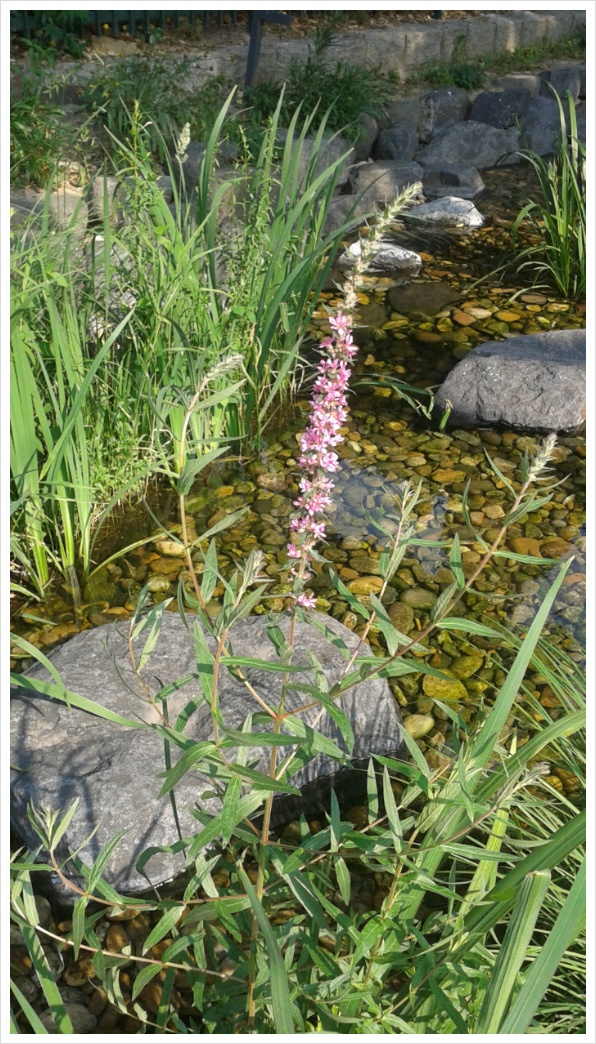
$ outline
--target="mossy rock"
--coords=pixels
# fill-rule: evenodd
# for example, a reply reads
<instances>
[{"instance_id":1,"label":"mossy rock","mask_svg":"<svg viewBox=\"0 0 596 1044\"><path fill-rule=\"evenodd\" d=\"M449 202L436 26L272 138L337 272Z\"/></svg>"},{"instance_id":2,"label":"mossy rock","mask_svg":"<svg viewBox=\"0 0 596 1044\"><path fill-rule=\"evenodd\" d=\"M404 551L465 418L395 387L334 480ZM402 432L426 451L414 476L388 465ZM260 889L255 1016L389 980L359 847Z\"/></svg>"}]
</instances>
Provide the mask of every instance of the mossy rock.
<instances>
[{"instance_id":1,"label":"mossy rock","mask_svg":"<svg viewBox=\"0 0 596 1044\"><path fill-rule=\"evenodd\" d=\"M447 701L451 702L456 701L466 700L467 692L462 682L455 678L451 679L440 679L430 675L425 675L423 682L423 689L427 696L443 701Z\"/></svg>"},{"instance_id":2,"label":"mossy rock","mask_svg":"<svg viewBox=\"0 0 596 1044\"><path fill-rule=\"evenodd\" d=\"M428 610L432 608L436 602L437 596L424 588L420 587L416 587L402 592L399 597L399 601L414 609L421 610Z\"/></svg>"},{"instance_id":3,"label":"mossy rock","mask_svg":"<svg viewBox=\"0 0 596 1044\"><path fill-rule=\"evenodd\" d=\"M453 660L450 666L451 673L458 679L465 679L470 677L476 673L482 668L484 661L482 657L471 655L463 655Z\"/></svg>"}]
</instances>

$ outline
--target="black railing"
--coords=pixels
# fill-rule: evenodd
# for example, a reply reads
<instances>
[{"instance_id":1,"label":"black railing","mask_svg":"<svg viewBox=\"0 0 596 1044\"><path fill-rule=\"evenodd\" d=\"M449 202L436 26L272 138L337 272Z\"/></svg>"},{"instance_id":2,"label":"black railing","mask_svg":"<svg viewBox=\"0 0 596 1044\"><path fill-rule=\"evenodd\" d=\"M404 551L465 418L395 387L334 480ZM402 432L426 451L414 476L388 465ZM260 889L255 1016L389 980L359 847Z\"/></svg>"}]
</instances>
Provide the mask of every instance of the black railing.
<instances>
[{"instance_id":1,"label":"black railing","mask_svg":"<svg viewBox=\"0 0 596 1044\"><path fill-rule=\"evenodd\" d=\"M237 11L205 11L173 10L169 9L160 11L124 10L106 10L84 11L82 19L73 19L73 32L83 36L86 28L92 27L97 35L101 34L104 26L108 26L111 33L117 35L122 25L126 25L128 30L132 34L139 31L150 32L152 27L165 29L168 24L176 29L184 19L193 26L198 19L205 28L211 25L222 26L226 24L237 25ZM35 31L47 25L47 17L40 17L40 12L23 10L10 12L10 26L11 34L29 39Z\"/></svg>"},{"instance_id":2,"label":"black railing","mask_svg":"<svg viewBox=\"0 0 596 1044\"><path fill-rule=\"evenodd\" d=\"M107 25L112 35L117 36L122 25L126 25L128 33L142 32L149 33L153 27L165 30L168 25L177 29L183 19L193 26L198 18L206 29L212 24L218 26L237 25L237 11L176 11L102 10L80 12L83 17L71 21L71 30L83 37L87 28L91 25L98 36L102 34L103 27ZM279 11L249 11L248 16L250 39L245 78L245 86L250 87L257 69L260 52L263 22L291 25L293 20L292 16ZM48 19L36 11L18 11L10 13L10 34L28 39L39 29L47 28Z\"/></svg>"}]
</instances>

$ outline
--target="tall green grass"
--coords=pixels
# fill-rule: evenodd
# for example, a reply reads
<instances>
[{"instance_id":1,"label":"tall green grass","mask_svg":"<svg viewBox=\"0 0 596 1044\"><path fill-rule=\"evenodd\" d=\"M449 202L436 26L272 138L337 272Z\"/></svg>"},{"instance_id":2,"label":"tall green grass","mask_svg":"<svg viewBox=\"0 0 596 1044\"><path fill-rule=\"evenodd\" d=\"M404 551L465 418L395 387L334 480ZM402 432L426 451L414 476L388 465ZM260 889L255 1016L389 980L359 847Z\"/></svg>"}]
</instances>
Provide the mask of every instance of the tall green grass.
<instances>
[{"instance_id":1,"label":"tall green grass","mask_svg":"<svg viewBox=\"0 0 596 1044\"><path fill-rule=\"evenodd\" d=\"M530 163L538 178L541 196L525 205L518 214L511 230L513 249L517 250L519 230L522 224L534 234L536 242L522 249L516 256L517 272L530 270L536 283L542 279L565 297L578 298L586 295L586 149L578 137L576 112L572 96L568 91L565 106L557 93L553 90L560 114L560 135L556 151L552 157L544 158L527 149L519 153Z\"/></svg>"},{"instance_id":2,"label":"tall green grass","mask_svg":"<svg viewBox=\"0 0 596 1044\"><path fill-rule=\"evenodd\" d=\"M115 143L123 223L114 228L105 183L103 220L82 251L68 231L58 234L49 228L47 199L42 229L15 232L12 269L11 424L13 527L12 551L38 594L46 587L55 568L73 589L93 568L93 531L111 505L149 473L159 471L157 460L179 461L181 424L198 386L207 388L202 408L191 413L192 457L223 445L236 454L252 450L295 380L302 339L346 226L325 237L322 232L341 160L320 171L324 120L307 155L305 140L312 123L294 116L282 148L278 141L280 106L269 122L256 161L219 174L218 150L232 96L221 109L208 142L199 186L193 191L184 182L184 151L174 149L169 160L174 199L168 206L151 159L151 146L138 105L133 113L129 140Z\"/></svg>"}]
</instances>

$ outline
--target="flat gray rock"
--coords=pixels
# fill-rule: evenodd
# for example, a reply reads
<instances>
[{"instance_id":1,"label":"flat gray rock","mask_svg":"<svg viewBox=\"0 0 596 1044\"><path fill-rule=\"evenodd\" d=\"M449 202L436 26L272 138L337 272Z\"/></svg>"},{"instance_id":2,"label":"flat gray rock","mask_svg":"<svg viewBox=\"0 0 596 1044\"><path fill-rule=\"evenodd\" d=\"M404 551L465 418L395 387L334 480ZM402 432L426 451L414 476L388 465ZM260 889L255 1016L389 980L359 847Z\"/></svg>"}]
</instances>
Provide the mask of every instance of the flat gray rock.
<instances>
[{"instance_id":1,"label":"flat gray rock","mask_svg":"<svg viewBox=\"0 0 596 1044\"><path fill-rule=\"evenodd\" d=\"M368 265L368 269L382 270L406 275L411 278L418 274L422 266L421 257L416 253L393 243L381 241ZM352 267L356 258L360 256L361 248L361 242L356 240L338 259L337 264L339 268L346 269Z\"/></svg>"},{"instance_id":2,"label":"flat gray rock","mask_svg":"<svg viewBox=\"0 0 596 1044\"><path fill-rule=\"evenodd\" d=\"M415 163L401 163L387 160L359 164L351 170L349 180L352 193L360 196L362 201L369 207L379 204L385 204L397 198L407 186L422 182L423 168Z\"/></svg>"},{"instance_id":3,"label":"flat gray rock","mask_svg":"<svg viewBox=\"0 0 596 1044\"><path fill-rule=\"evenodd\" d=\"M169 795L158 800L164 766L164 740L153 726L161 720L155 706L149 701L131 667L128 648L128 621L84 631L50 652L49 657L67 689L146 727L135 728L118 725L39 693L15 687L11 700L11 801L14 829L32 849L40 844L27 819L27 803L66 811L76 797L80 803L60 845L60 858L81 846L81 859L90 866L106 843L120 831L127 831L110 858L105 871L106 881L125 894L136 895L148 889L148 880L133 866L146 847L172 845L178 838ZM345 692L339 704L350 720L356 741L350 758L357 767L366 764L372 752L395 756L402 748L399 710L386 681L375 677ZM152 697L163 687L191 675L192 679L167 699L170 722L199 694L194 643L179 615L165 612L158 640L142 676ZM303 791L303 796L278 795L274 805L274 822L284 822L302 811L319 808L333 781L362 777L328 754L319 754L293 776L292 783ZM222 805L207 777L191 771L176 784L175 797L183 837L189 837L200 831L201 823L190 813L194 806L215 815ZM308 652L320 661L330 686L341 677L346 661L340 650L310 624L298 622L294 664L309 665ZM219 687L221 710L226 727L240 728L248 715L262 708L227 668L222 668ZM257 615L239 623L232 631L233 653L273 661L277 658L266 630L265 618ZM144 868L152 885L159 887L184 871L184 857L181 853L156 852ZM249 681L268 704L278 705L282 674L246 668ZM195 742L213 738L209 709L202 701L189 717L183 732ZM323 617L329 628L353 651L359 640L351 631L330 617ZM346 750L341 734L325 710L315 727ZM71 906L77 895L51 875L53 896ZM304 693L288 692L286 707L297 708L310 699ZM250 750L266 772L271 747ZM27 673L48 682L50 674L38 663ZM146 630L133 643L137 662L147 636ZM299 716L314 727L319 706ZM70 863L63 871L77 884L82 882ZM314 681L310 672L295 676L305 683ZM171 744L172 764L178 760L180 749ZM277 621L286 635L289 617ZM231 761L237 755L232 748L226 752ZM257 725L259 731L271 729L267 723ZM366 644L358 654L371 655Z\"/></svg>"},{"instance_id":4,"label":"flat gray rock","mask_svg":"<svg viewBox=\"0 0 596 1044\"><path fill-rule=\"evenodd\" d=\"M456 195L459 199L473 200L484 191L484 183L478 171L473 167L446 166L436 169L424 168L423 177L423 192L426 197L437 198Z\"/></svg>"},{"instance_id":5,"label":"flat gray rock","mask_svg":"<svg viewBox=\"0 0 596 1044\"><path fill-rule=\"evenodd\" d=\"M437 280L425 282L412 282L404 286L398 286L390 289L387 296L392 309L401 314L411 317L422 316L426 317L433 316L448 305L460 300L462 295L450 285Z\"/></svg>"},{"instance_id":6,"label":"flat gray rock","mask_svg":"<svg viewBox=\"0 0 596 1044\"><path fill-rule=\"evenodd\" d=\"M501 424L511 428L540 432L575 432L582 429L586 415L585 382L585 360L586 338L585 330L559 330L515 337L499 342L487 342L477 347L449 373L436 395L436 405L443 409L449 404L451 408L450 422L465 427Z\"/></svg>"},{"instance_id":7,"label":"flat gray rock","mask_svg":"<svg viewBox=\"0 0 596 1044\"><path fill-rule=\"evenodd\" d=\"M429 144L415 153L414 160L425 168L435 168L445 166L472 166L480 170L501 165L508 165L520 162L516 152L520 146L519 136L515 128L500 129L485 123L468 120L440 131Z\"/></svg>"},{"instance_id":8,"label":"flat gray rock","mask_svg":"<svg viewBox=\"0 0 596 1044\"><path fill-rule=\"evenodd\" d=\"M439 199L412 207L404 215L405 221L413 221L444 228L480 228L483 224L484 218L470 200L462 199L452 195L446 195Z\"/></svg>"}]
</instances>

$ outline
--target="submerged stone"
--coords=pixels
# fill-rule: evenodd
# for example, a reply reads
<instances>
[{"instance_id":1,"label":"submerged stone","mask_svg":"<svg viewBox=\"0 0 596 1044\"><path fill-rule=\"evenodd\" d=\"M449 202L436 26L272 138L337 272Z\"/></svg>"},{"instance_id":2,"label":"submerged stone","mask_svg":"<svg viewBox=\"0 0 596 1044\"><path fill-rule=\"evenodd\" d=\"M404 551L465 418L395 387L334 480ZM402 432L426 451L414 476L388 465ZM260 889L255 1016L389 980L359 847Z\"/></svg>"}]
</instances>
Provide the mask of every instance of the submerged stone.
<instances>
[{"instance_id":1,"label":"submerged stone","mask_svg":"<svg viewBox=\"0 0 596 1044\"><path fill-rule=\"evenodd\" d=\"M162 721L157 704L149 702L130 663L127 624L112 624L80 633L49 654L66 688L139 725L137 729L106 720L37 692L16 688L11 699L11 761L14 766L11 799L15 830L32 849L40 843L27 818L27 805L46 806L64 814L76 797L80 802L57 851L59 861L81 845L81 857L89 866L106 843L119 831L127 831L107 862L105 880L125 894L139 894L148 888L147 878L135 868L135 861L148 846L171 846L178 837L169 794L159 798L164 767L162 737L152 726ZM399 711L386 681L375 677L347 691L338 702L350 720L356 738L351 761L365 765L373 752L394 757L402 748ZM190 675L193 679L167 698L170 721L200 692L194 643L182 619L167 612L143 677L153 698L162 687ZM305 809L320 805L334 778L352 778L342 763L329 754L319 754L291 778L302 795L277 795L274 806L275 822L283 822ZM191 836L202 829L190 812L197 803L208 814L217 814L222 807L207 776L191 771L180 779L174 791L183 836ZM338 648L307 623L297 622L294 663L308 664L311 651L322 665L330 687L340 678L347 661ZM245 687L224 666L220 673L220 706L226 727L239 729L249 713L260 709ZM233 653L271 661L277 658L262 617L250 617L233 628ZM151 883L158 888L184 869L184 855L169 851L156 851L144 867ZM269 705L277 706L282 674L246 668L251 683ZM211 715L202 700L189 718L183 733L197 743L212 738ZM351 652L359 645L359 638L333 618L325 617L326 625L340 637ZM315 727L348 753L338 728L326 712ZM52 876L52 892L69 906L78 896ZM258 767L266 772L271 747L252 748L249 756L260 758ZM52 681L50 674L39 664L28 672L34 678ZM141 633L133 643L137 664L147 636ZM287 694L287 708L304 703L303 693ZM63 871L79 886L83 883L69 862ZM321 708L316 707L300 717L312 725ZM280 617L279 625L286 634L290 618ZM370 655L370 647L363 645L360 653ZM299 678L313 682L309 671ZM180 753L172 747L173 763Z\"/></svg>"}]
</instances>

